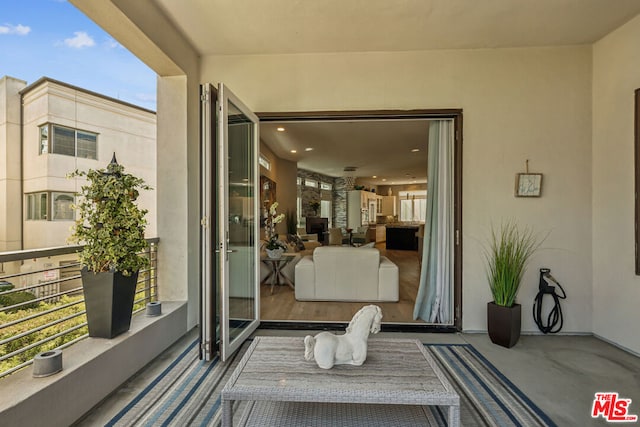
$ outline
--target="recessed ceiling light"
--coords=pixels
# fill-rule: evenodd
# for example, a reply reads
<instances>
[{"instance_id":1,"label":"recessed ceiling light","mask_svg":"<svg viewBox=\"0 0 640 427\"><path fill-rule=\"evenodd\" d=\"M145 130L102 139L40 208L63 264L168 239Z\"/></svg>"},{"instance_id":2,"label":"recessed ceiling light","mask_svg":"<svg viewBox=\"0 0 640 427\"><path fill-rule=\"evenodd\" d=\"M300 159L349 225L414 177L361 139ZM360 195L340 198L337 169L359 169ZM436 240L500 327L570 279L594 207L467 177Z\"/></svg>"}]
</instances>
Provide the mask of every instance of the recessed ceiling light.
<instances>
[{"instance_id":1,"label":"recessed ceiling light","mask_svg":"<svg viewBox=\"0 0 640 427\"><path fill-rule=\"evenodd\" d=\"M277 131L282 132L286 131L285 130L285 128L283 127L279 127L278 126Z\"/></svg>"},{"instance_id":2,"label":"recessed ceiling light","mask_svg":"<svg viewBox=\"0 0 640 427\"><path fill-rule=\"evenodd\" d=\"M292 150L289 152L293 153L297 153L297 150Z\"/></svg>"},{"instance_id":3,"label":"recessed ceiling light","mask_svg":"<svg viewBox=\"0 0 640 427\"><path fill-rule=\"evenodd\" d=\"M374 178L374 179L378 177L374 175L374 176L371 177Z\"/></svg>"},{"instance_id":4,"label":"recessed ceiling light","mask_svg":"<svg viewBox=\"0 0 640 427\"><path fill-rule=\"evenodd\" d=\"M413 152L418 152L421 150L418 148L414 148L410 151Z\"/></svg>"},{"instance_id":5,"label":"recessed ceiling light","mask_svg":"<svg viewBox=\"0 0 640 427\"><path fill-rule=\"evenodd\" d=\"M313 148L312 147L309 147L305 148L305 151L310 152L308 151L313 151Z\"/></svg>"},{"instance_id":6,"label":"recessed ceiling light","mask_svg":"<svg viewBox=\"0 0 640 427\"><path fill-rule=\"evenodd\" d=\"M385 182L386 182L386 179L383 178L382 181Z\"/></svg>"}]
</instances>

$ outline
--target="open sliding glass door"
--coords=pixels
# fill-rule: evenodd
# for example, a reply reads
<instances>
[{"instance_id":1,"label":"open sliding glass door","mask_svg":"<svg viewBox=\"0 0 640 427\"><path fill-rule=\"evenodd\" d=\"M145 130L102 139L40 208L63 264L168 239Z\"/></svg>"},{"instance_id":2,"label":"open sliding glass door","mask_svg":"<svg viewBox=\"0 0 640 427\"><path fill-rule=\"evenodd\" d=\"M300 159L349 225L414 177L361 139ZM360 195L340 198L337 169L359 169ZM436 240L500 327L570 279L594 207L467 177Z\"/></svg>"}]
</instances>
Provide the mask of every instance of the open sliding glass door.
<instances>
[{"instance_id":1,"label":"open sliding glass door","mask_svg":"<svg viewBox=\"0 0 640 427\"><path fill-rule=\"evenodd\" d=\"M201 250L202 254L201 325L201 346L204 360L211 360L217 350L222 361L226 360L259 325L259 222L258 199L259 195L258 168L259 144L258 118L224 85L220 84L217 91L217 104L212 94L216 91L209 85L202 85L202 96L202 221ZM217 134L212 128L217 122Z\"/></svg>"}]
</instances>

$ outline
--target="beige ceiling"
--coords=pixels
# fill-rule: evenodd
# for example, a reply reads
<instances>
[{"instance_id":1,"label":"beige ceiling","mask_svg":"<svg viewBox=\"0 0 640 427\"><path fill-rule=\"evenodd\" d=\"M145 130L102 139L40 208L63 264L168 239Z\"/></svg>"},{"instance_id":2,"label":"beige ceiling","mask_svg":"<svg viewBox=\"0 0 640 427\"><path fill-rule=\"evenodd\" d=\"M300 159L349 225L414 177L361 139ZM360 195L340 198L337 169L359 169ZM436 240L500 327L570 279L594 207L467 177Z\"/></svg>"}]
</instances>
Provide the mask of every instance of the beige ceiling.
<instances>
[{"instance_id":1,"label":"beige ceiling","mask_svg":"<svg viewBox=\"0 0 640 427\"><path fill-rule=\"evenodd\" d=\"M280 54L335 52L399 51L441 49L464 49L591 44L640 13L640 0L154 0L201 55ZM343 166L355 166L359 168L355 175L362 177L377 175L394 182L424 182L426 178L426 124L417 122L392 125L387 122L287 124L287 132L280 134L273 131L273 124L262 124L262 138L278 156L298 161L299 167L322 172L332 176L341 176ZM409 150L415 146L422 148L418 155L412 155ZM297 147L298 153L294 156L288 151ZM312 152L304 152L305 147L314 147Z\"/></svg>"},{"instance_id":2,"label":"beige ceiling","mask_svg":"<svg viewBox=\"0 0 640 427\"><path fill-rule=\"evenodd\" d=\"M636 0L235 0L155 0L202 55L256 54L415 50L569 45L593 43L640 12L640 1Z\"/></svg>"},{"instance_id":3,"label":"beige ceiling","mask_svg":"<svg viewBox=\"0 0 640 427\"><path fill-rule=\"evenodd\" d=\"M359 178L358 182L379 185L418 183L425 183L427 175L428 120L404 120L298 122L260 123L260 138L278 157L297 162L299 168L321 173L335 177L345 176L344 167L351 166L358 168L352 175ZM277 131L277 127L284 127L284 132ZM304 151L309 147L312 151ZM412 149L420 149L416 153Z\"/></svg>"}]
</instances>

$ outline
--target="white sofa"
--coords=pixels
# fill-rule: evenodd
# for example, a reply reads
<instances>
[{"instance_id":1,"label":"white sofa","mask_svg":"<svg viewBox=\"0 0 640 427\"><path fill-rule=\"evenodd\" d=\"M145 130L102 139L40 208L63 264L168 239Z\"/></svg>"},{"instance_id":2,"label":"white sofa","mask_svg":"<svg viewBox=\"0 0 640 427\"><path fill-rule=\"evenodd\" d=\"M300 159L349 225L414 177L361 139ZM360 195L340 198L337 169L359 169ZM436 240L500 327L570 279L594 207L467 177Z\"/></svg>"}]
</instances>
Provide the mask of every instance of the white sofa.
<instances>
[{"instance_id":1,"label":"white sofa","mask_svg":"<svg viewBox=\"0 0 640 427\"><path fill-rule=\"evenodd\" d=\"M361 248L334 246L326 246L315 249L312 256L304 256L295 266L295 296L297 300L306 301L361 301L384 302L397 302L399 298L399 278L398 267L386 257L380 255L379 250L375 248Z\"/></svg>"}]
</instances>

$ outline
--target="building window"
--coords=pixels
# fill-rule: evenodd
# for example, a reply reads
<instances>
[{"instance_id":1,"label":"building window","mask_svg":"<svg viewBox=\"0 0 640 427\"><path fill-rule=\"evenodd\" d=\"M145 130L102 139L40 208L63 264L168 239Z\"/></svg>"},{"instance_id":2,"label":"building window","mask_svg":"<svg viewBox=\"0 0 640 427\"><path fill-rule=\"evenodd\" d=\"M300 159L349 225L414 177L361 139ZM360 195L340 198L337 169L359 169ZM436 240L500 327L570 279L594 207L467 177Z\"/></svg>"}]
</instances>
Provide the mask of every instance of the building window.
<instances>
[{"instance_id":1,"label":"building window","mask_svg":"<svg viewBox=\"0 0 640 427\"><path fill-rule=\"evenodd\" d=\"M97 160L97 134L91 132L79 130L50 123L40 126L40 154L48 154L46 153L59 154Z\"/></svg>"},{"instance_id":2,"label":"building window","mask_svg":"<svg viewBox=\"0 0 640 427\"><path fill-rule=\"evenodd\" d=\"M40 154L44 154L48 153L49 142L48 139L48 134L49 126L45 125L40 127Z\"/></svg>"},{"instance_id":3,"label":"building window","mask_svg":"<svg viewBox=\"0 0 640 427\"><path fill-rule=\"evenodd\" d=\"M320 200L320 217L324 218L328 218L329 226L332 226L332 202L329 200Z\"/></svg>"},{"instance_id":4,"label":"building window","mask_svg":"<svg viewBox=\"0 0 640 427\"><path fill-rule=\"evenodd\" d=\"M259 164L263 167L268 170L271 170L271 164L269 160L265 157L262 155L260 155L259 158Z\"/></svg>"},{"instance_id":5,"label":"building window","mask_svg":"<svg viewBox=\"0 0 640 427\"><path fill-rule=\"evenodd\" d=\"M47 200L48 196L46 192L40 193L26 194L27 214L27 220L47 220Z\"/></svg>"},{"instance_id":6,"label":"building window","mask_svg":"<svg viewBox=\"0 0 640 427\"><path fill-rule=\"evenodd\" d=\"M399 196L400 198L400 221L424 222L426 218L426 191L415 191L411 192L400 192Z\"/></svg>"},{"instance_id":7,"label":"building window","mask_svg":"<svg viewBox=\"0 0 640 427\"><path fill-rule=\"evenodd\" d=\"M76 131L76 157L82 158L93 159L97 159L97 134L89 132L83 131Z\"/></svg>"},{"instance_id":8,"label":"building window","mask_svg":"<svg viewBox=\"0 0 640 427\"><path fill-rule=\"evenodd\" d=\"M310 187L317 188L318 186L318 181L309 178L305 178L304 182L305 184L305 186Z\"/></svg>"},{"instance_id":9,"label":"building window","mask_svg":"<svg viewBox=\"0 0 640 427\"><path fill-rule=\"evenodd\" d=\"M39 192L35 193L26 194L26 204L27 220L43 220L66 221L74 220L74 212L73 207L75 193L55 192Z\"/></svg>"},{"instance_id":10,"label":"building window","mask_svg":"<svg viewBox=\"0 0 640 427\"><path fill-rule=\"evenodd\" d=\"M332 190L332 184L324 182L321 182L320 185L321 190Z\"/></svg>"},{"instance_id":11,"label":"building window","mask_svg":"<svg viewBox=\"0 0 640 427\"><path fill-rule=\"evenodd\" d=\"M74 220L74 211L73 209L74 197L73 193L68 193L52 192L51 194L52 206L51 210L53 214L52 220Z\"/></svg>"}]
</instances>

